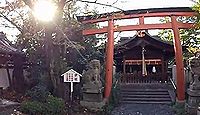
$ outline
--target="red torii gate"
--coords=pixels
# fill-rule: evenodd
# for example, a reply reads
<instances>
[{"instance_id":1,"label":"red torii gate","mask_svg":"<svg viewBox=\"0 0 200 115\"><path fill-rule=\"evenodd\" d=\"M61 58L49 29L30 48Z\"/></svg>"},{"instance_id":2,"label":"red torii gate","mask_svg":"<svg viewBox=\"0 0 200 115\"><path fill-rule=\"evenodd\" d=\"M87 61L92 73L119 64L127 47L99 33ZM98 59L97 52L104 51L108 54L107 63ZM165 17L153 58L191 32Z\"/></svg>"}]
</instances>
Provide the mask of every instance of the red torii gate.
<instances>
[{"instance_id":1,"label":"red torii gate","mask_svg":"<svg viewBox=\"0 0 200 115\"><path fill-rule=\"evenodd\" d=\"M195 16L196 13L194 11L187 7L182 7L180 8L160 8L150 9L134 10L119 12L110 13L102 14L95 16L84 16L78 17L80 21L84 24L89 24L108 21L108 26L106 27L95 29L86 29L82 31L83 36L84 35L90 35L95 34L108 33L108 40L106 46L106 77L105 94L105 98L109 97L112 85L112 72L113 64L114 42L114 32L123 31L141 30L154 29L172 29L174 34L174 45L176 65L177 81L177 97L178 101L184 101L185 99L185 86L184 73L184 69L182 53L182 48L181 43L179 37L180 39L179 29L184 29L191 28L195 27L193 23L186 23L178 22L176 17L183 16L187 17L191 16ZM155 24L145 24L143 20L147 17L169 17L171 18L171 22ZM132 19L135 18L139 18L139 24L135 25L133 25L119 26L115 27L114 22L114 20L128 19Z\"/></svg>"}]
</instances>

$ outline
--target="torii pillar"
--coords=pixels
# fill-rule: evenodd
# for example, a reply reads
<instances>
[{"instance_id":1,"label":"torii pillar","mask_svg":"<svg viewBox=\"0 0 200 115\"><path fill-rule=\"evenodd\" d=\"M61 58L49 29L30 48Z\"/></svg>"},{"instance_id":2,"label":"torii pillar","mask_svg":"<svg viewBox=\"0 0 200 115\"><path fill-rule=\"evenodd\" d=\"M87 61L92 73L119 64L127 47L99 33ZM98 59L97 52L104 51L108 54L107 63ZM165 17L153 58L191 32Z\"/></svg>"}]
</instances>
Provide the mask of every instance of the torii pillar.
<instances>
[{"instance_id":1,"label":"torii pillar","mask_svg":"<svg viewBox=\"0 0 200 115\"><path fill-rule=\"evenodd\" d=\"M177 85L177 98L178 100L176 101L183 102L185 99L185 85L184 70L183 59L182 52L182 48L180 40L180 35L178 26L177 17L175 16L171 16L171 20L172 28L174 35L174 45L175 55L176 65L176 69Z\"/></svg>"},{"instance_id":2,"label":"torii pillar","mask_svg":"<svg viewBox=\"0 0 200 115\"><path fill-rule=\"evenodd\" d=\"M113 77L112 79L113 73L113 62L114 46L114 21L113 19L109 19L108 22L108 28L107 33L108 31L108 37L106 45L106 74L105 78L106 76L105 81L105 93L104 98L107 99L109 98L112 86L112 81Z\"/></svg>"}]
</instances>

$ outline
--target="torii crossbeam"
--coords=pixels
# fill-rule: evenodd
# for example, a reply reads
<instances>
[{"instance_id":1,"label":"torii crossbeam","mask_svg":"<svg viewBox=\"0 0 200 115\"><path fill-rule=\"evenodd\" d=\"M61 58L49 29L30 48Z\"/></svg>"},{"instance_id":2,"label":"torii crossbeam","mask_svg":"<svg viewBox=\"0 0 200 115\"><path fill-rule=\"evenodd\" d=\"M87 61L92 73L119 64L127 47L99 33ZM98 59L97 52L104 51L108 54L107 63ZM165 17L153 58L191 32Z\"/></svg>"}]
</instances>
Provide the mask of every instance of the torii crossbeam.
<instances>
[{"instance_id":1,"label":"torii crossbeam","mask_svg":"<svg viewBox=\"0 0 200 115\"><path fill-rule=\"evenodd\" d=\"M106 27L95 29L86 29L82 31L83 36L84 35L91 35L95 34L108 33L108 40L106 46L106 73L105 94L105 98L109 97L112 85L112 74L113 64L114 42L114 32L128 31L139 30L160 29L172 29L174 34L174 42L175 58L176 62L177 84L177 97L178 101L184 101L185 99L185 86L184 73L184 69L182 53L182 49L180 40L180 36L179 29L184 29L191 28L195 27L193 23L185 23L179 22L178 23L177 18L181 16L186 17L195 16L197 13L192 10L191 8L185 7L177 8L159 8L149 9L135 10L114 12L112 13L101 14L94 16L82 16L78 17L81 22L85 24L89 24L108 21L108 26ZM166 23L152 24L145 24L144 19L148 17L170 17L171 21ZM136 18L140 19L139 20L139 24L135 25L118 26L114 25L114 20L130 19L134 19Z\"/></svg>"}]
</instances>

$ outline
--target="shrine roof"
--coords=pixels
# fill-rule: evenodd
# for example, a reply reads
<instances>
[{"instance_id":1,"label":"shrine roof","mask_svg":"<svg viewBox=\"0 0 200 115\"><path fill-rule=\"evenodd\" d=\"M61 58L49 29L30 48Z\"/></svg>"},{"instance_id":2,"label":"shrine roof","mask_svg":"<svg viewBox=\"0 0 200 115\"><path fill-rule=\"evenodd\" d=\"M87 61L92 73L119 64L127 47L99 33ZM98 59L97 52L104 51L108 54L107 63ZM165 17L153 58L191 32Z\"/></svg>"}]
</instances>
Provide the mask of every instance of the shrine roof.
<instances>
[{"instance_id":1,"label":"shrine roof","mask_svg":"<svg viewBox=\"0 0 200 115\"><path fill-rule=\"evenodd\" d=\"M3 32L0 32L0 53L13 54L19 54L23 52L21 52L17 49L12 46L11 45L9 42L9 40L8 40Z\"/></svg>"},{"instance_id":2,"label":"shrine roof","mask_svg":"<svg viewBox=\"0 0 200 115\"><path fill-rule=\"evenodd\" d=\"M128 50L129 50L135 47L140 46L143 44L146 44L144 45L154 47L158 49L163 50L170 52L174 52L174 48L173 43L166 41L162 40L157 36L152 36L147 32L143 32L144 36L143 37L139 37L137 33L135 36L131 37L121 37L120 41L119 42L115 47L115 50L121 51L122 52Z\"/></svg>"}]
</instances>

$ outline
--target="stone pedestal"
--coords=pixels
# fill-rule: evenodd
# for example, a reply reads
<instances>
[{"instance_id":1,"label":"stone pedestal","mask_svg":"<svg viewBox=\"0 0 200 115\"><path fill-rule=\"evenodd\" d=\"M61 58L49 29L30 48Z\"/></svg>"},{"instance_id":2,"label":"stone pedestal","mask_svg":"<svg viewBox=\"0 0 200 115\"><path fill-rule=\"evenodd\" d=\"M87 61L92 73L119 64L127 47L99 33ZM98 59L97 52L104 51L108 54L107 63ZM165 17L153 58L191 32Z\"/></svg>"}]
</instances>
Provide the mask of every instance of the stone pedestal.
<instances>
[{"instance_id":1,"label":"stone pedestal","mask_svg":"<svg viewBox=\"0 0 200 115\"><path fill-rule=\"evenodd\" d=\"M103 88L99 90L89 90L83 91L83 100L88 101L97 102L101 102L103 99L103 91L102 90Z\"/></svg>"},{"instance_id":2,"label":"stone pedestal","mask_svg":"<svg viewBox=\"0 0 200 115\"><path fill-rule=\"evenodd\" d=\"M188 89L187 94L188 92L189 98L188 96L188 100L185 106L186 106L186 110L189 115L196 115L197 114L197 110L200 102L200 90L194 90Z\"/></svg>"},{"instance_id":3,"label":"stone pedestal","mask_svg":"<svg viewBox=\"0 0 200 115\"><path fill-rule=\"evenodd\" d=\"M85 107L91 110L101 110L104 105L105 105L105 101L103 99L103 89L104 89L103 87L96 89L94 89L95 85L94 87L86 88L84 86L83 91L83 99L84 100L80 101L81 106Z\"/></svg>"},{"instance_id":4,"label":"stone pedestal","mask_svg":"<svg viewBox=\"0 0 200 115\"><path fill-rule=\"evenodd\" d=\"M94 111L101 110L102 110L102 107L104 107L106 103L106 101L96 102L82 101L80 101L81 106L82 106Z\"/></svg>"},{"instance_id":5,"label":"stone pedestal","mask_svg":"<svg viewBox=\"0 0 200 115\"><path fill-rule=\"evenodd\" d=\"M104 105L105 105L105 101L103 99L103 90L85 90L87 91L83 91L83 99L84 100L80 101L81 106L85 107L91 110L101 110Z\"/></svg>"},{"instance_id":6,"label":"stone pedestal","mask_svg":"<svg viewBox=\"0 0 200 115\"><path fill-rule=\"evenodd\" d=\"M197 115L197 112L200 101L200 55L197 55L197 56L190 59L190 65L191 71L193 75L192 77L192 81L190 83L189 89L187 91L188 95L188 99L186 105L186 110L189 115Z\"/></svg>"}]
</instances>

